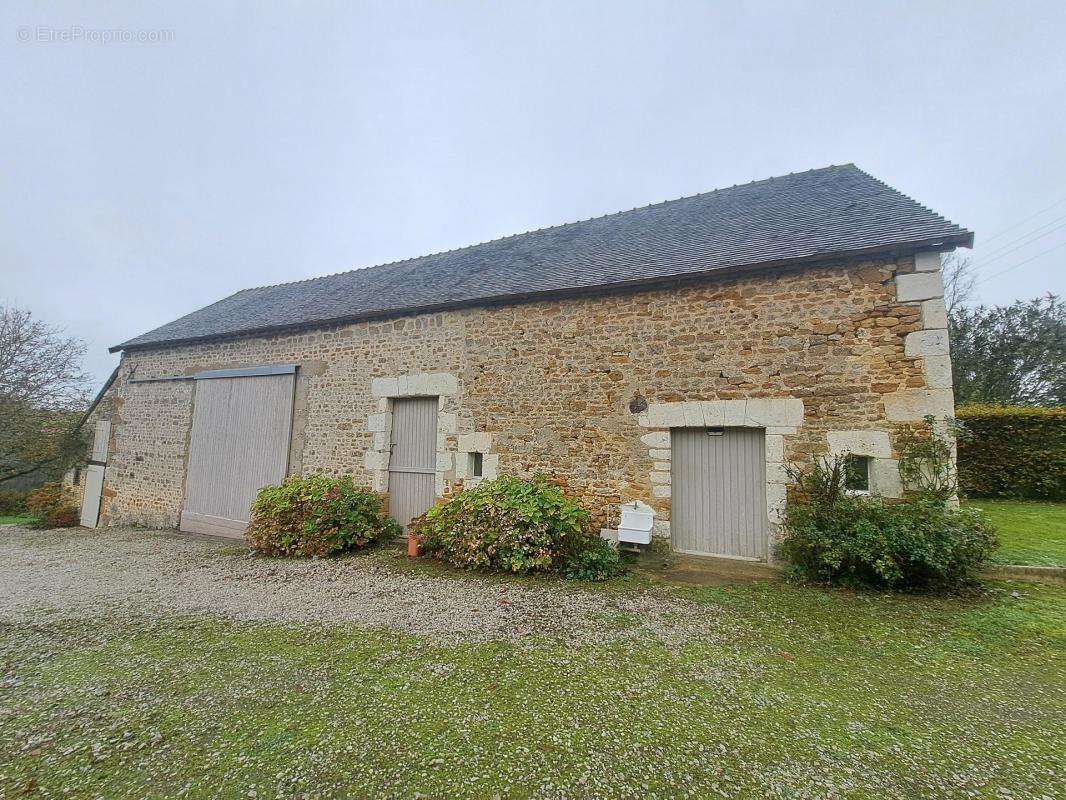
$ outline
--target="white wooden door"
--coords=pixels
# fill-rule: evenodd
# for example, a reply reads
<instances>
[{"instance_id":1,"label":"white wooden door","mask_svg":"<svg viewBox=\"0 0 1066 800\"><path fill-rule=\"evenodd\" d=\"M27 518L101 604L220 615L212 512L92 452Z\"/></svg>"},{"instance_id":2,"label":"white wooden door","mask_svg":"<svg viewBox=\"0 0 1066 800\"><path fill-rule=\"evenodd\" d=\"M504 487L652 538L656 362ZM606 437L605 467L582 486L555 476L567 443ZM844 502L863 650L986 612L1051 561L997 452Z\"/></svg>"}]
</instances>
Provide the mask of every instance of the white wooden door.
<instances>
[{"instance_id":1,"label":"white wooden door","mask_svg":"<svg viewBox=\"0 0 1066 800\"><path fill-rule=\"evenodd\" d=\"M436 445L438 397L425 398L405 398L395 400L393 405L391 453L389 467L389 500L390 515L406 530L408 523L431 507L435 499Z\"/></svg>"},{"instance_id":2,"label":"white wooden door","mask_svg":"<svg viewBox=\"0 0 1066 800\"><path fill-rule=\"evenodd\" d=\"M686 553L764 560L767 549L768 527L766 512L764 430L754 428L677 428L671 430L672 470L672 507L671 536L675 550Z\"/></svg>"},{"instance_id":3,"label":"white wooden door","mask_svg":"<svg viewBox=\"0 0 1066 800\"><path fill-rule=\"evenodd\" d=\"M197 380L194 399L193 421L190 436L185 498L180 527L183 531L235 537L243 536L256 494L264 486L280 483L287 473L295 375L289 373L230 377L210 377Z\"/></svg>"},{"instance_id":4,"label":"white wooden door","mask_svg":"<svg viewBox=\"0 0 1066 800\"><path fill-rule=\"evenodd\" d=\"M84 527L95 528L98 524L103 484L105 475L111 426L110 421L102 420L96 422L92 452L86 472L80 523Z\"/></svg>"}]
</instances>

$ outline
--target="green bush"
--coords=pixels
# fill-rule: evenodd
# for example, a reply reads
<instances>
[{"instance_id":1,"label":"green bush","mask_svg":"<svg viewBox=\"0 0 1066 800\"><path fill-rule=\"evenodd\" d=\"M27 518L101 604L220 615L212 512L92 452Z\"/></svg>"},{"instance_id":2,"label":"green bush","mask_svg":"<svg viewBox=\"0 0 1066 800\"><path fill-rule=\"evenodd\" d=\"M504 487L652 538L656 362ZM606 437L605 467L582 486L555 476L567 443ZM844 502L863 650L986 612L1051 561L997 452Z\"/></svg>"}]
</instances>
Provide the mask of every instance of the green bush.
<instances>
[{"instance_id":1,"label":"green bush","mask_svg":"<svg viewBox=\"0 0 1066 800\"><path fill-rule=\"evenodd\" d=\"M959 442L958 455L959 480L961 491L968 496L978 497L1066 501L1066 408L1012 407L980 406L960 406L955 413L969 431L968 439Z\"/></svg>"},{"instance_id":2,"label":"green bush","mask_svg":"<svg viewBox=\"0 0 1066 800\"><path fill-rule=\"evenodd\" d=\"M541 475L528 480L505 476L479 484L435 506L411 525L411 532L421 537L425 552L458 567L518 573L574 570L573 575L582 577L613 571L598 537L591 532L589 513Z\"/></svg>"},{"instance_id":3,"label":"green bush","mask_svg":"<svg viewBox=\"0 0 1066 800\"><path fill-rule=\"evenodd\" d=\"M27 492L8 490L0 491L0 516L18 516L26 513L26 501L28 494Z\"/></svg>"},{"instance_id":4,"label":"green bush","mask_svg":"<svg viewBox=\"0 0 1066 800\"><path fill-rule=\"evenodd\" d=\"M258 493L246 533L246 539L253 550L269 556L324 556L332 553L363 547L380 540L399 535L400 527L382 512L381 496L355 485L351 476L336 478L318 474L288 477L280 486L266 486Z\"/></svg>"},{"instance_id":5,"label":"green bush","mask_svg":"<svg viewBox=\"0 0 1066 800\"><path fill-rule=\"evenodd\" d=\"M801 478L787 510L785 531L777 553L805 578L821 582L894 588L949 589L971 582L999 544L989 522L976 510L955 510L944 503L923 495L893 503L870 497L854 497L834 489L834 467L821 464Z\"/></svg>"},{"instance_id":6,"label":"green bush","mask_svg":"<svg viewBox=\"0 0 1066 800\"><path fill-rule=\"evenodd\" d=\"M958 482L954 456L955 447L968 440L969 434L965 427L952 418L945 418L939 421L932 415L926 415L921 422L896 426L893 444L898 454L898 470L902 485L908 496L915 495L925 500L944 503L958 497Z\"/></svg>"},{"instance_id":7,"label":"green bush","mask_svg":"<svg viewBox=\"0 0 1066 800\"><path fill-rule=\"evenodd\" d=\"M55 528L76 526L80 521L78 511L67 492L59 482L49 482L30 492L25 501L26 510L34 519L31 525L38 528Z\"/></svg>"},{"instance_id":8,"label":"green bush","mask_svg":"<svg viewBox=\"0 0 1066 800\"><path fill-rule=\"evenodd\" d=\"M570 579L592 581L602 581L622 574L625 568L616 546L599 537L589 539L587 546L568 557L563 563L561 571L564 576Z\"/></svg>"}]
</instances>

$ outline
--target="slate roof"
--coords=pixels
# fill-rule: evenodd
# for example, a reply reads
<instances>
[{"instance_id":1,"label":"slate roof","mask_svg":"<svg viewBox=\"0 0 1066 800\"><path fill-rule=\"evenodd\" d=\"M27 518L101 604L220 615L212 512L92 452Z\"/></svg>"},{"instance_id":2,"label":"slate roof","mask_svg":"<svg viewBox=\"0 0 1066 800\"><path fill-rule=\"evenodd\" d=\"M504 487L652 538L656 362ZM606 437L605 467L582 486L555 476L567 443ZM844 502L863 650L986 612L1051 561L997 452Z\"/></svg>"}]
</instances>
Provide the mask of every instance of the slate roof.
<instances>
[{"instance_id":1,"label":"slate roof","mask_svg":"<svg viewBox=\"0 0 1066 800\"><path fill-rule=\"evenodd\" d=\"M972 246L973 235L850 164L763 180L605 216L524 233L450 251L297 282L247 289L114 347L111 351L389 316L407 313L627 285L647 284L740 268L767 267L801 261L820 261L857 254L934 247Z\"/></svg>"}]
</instances>

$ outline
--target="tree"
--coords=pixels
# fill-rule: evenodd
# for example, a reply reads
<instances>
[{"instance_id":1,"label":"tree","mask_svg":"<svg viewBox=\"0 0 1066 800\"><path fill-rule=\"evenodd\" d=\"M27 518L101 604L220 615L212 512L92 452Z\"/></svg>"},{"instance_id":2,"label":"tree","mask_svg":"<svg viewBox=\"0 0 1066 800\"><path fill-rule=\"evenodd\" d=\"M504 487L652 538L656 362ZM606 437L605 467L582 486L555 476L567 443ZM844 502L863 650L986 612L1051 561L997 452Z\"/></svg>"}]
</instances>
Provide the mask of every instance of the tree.
<instances>
[{"instance_id":1,"label":"tree","mask_svg":"<svg viewBox=\"0 0 1066 800\"><path fill-rule=\"evenodd\" d=\"M87 405L88 379L81 366L86 344L77 338L65 336L62 331L33 318L31 312L15 308L0 307L0 452L0 483L45 467L60 470L83 452L84 442L80 435L82 412Z\"/></svg>"},{"instance_id":2,"label":"tree","mask_svg":"<svg viewBox=\"0 0 1066 800\"><path fill-rule=\"evenodd\" d=\"M945 304L949 313L972 300L975 293L977 282L977 275L971 259L960 257L956 251L948 254L943 258L942 265Z\"/></svg>"},{"instance_id":3,"label":"tree","mask_svg":"<svg viewBox=\"0 0 1066 800\"><path fill-rule=\"evenodd\" d=\"M986 403L1000 405L1025 405L1058 406L1066 404L1066 307L1056 295L1050 295L1026 302L1019 301L1007 306L978 307L955 306L949 314L955 396L958 403Z\"/></svg>"}]
</instances>

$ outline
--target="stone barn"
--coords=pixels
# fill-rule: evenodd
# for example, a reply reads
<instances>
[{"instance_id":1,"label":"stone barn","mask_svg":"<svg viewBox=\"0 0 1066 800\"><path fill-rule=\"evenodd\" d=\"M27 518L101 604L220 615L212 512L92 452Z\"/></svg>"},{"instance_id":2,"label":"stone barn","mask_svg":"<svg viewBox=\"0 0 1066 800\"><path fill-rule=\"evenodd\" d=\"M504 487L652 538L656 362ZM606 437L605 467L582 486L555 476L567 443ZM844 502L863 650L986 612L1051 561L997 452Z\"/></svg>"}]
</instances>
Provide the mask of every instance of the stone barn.
<instances>
[{"instance_id":1,"label":"stone barn","mask_svg":"<svg viewBox=\"0 0 1066 800\"><path fill-rule=\"evenodd\" d=\"M461 486L502 474L544 474L568 487L604 523L617 521L618 505L638 499L656 510L654 534L680 552L766 560L786 502L786 466L832 452L854 453L864 490L892 497L901 493L891 434L895 424L954 414L940 254L972 243L973 235L850 164L770 179L375 267L242 291L111 349L122 353L120 367L97 412L92 487L81 470L77 489L84 492L85 524L173 527L192 532L241 536L256 489L296 472L349 473L389 497L390 511L403 524Z\"/></svg>"}]
</instances>

